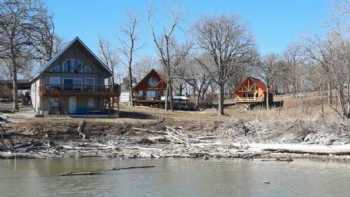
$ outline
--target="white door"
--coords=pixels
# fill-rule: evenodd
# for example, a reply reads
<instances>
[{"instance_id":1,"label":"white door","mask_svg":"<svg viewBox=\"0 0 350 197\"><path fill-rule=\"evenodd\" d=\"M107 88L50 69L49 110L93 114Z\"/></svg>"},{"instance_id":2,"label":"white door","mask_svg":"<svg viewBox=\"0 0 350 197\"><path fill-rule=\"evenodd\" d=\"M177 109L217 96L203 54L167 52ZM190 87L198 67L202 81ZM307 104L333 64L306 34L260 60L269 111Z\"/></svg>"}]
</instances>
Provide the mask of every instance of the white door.
<instances>
[{"instance_id":1,"label":"white door","mask_svg":"<svg viewBox=\"0 0 350 197\"><path fill-rule=\"evenodd\" d=\"M76 111L77 104L77 100L76 97L69 97L69 104L68 109L69 113L75 113Z\"/></svg>"}]
</instances>

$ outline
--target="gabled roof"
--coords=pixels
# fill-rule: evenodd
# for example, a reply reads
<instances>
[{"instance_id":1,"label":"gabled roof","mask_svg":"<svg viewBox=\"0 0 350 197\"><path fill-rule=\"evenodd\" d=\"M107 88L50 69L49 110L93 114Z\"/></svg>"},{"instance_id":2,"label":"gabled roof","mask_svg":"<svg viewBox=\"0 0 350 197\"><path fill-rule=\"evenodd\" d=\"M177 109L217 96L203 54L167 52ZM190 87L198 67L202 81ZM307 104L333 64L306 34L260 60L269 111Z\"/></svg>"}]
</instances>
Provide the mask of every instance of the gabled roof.
<instances>
[{"instance_id":1,"label":"gabled roof","mask_svg":"<svg viewBox=\"0 0 350 197\"><path fill-rule=\"evenodd\" d=\"M102 68L110 74L112 75L112 72L108 66L106 65L84 44L79 37L77 37L74 39L65 46L62 50L51 58L49 62L44 65L42 70L31 79L31 82L38 78L41 74L45 72L51 65L52 64L69 49L76 43L80 44L98 63Z\"/></svg>"},{"instance_id":2,"label":"gabled roof","mask_svg":"<svg viewBox=\"0 0 350 197\"><path fill-rule=\"evenodd\" d=\"M249 76L247 77L243 80L241 81L237 87L235 87L234 92L237 92L247 80L250 80L254 82L255 83L262 83L265 87L266 85L263 80L253 77Z\"/></svg>"},{"instance_id":3,"label":"gabled roof","mask_svg":"<svg viewBox=\"0 0 350 197\"><path fill-rule=\"evenodd\" d=\"M160 81L160 83L166 83L166 77L158 72L154 69L153 69L147 74L146 74L144 78L138 82L134 88L133 89L135 90L139 88L139 86L141 86L145 81L147 79L153 74L155 74L159 77Z\"/></svg>"}]
</instances>

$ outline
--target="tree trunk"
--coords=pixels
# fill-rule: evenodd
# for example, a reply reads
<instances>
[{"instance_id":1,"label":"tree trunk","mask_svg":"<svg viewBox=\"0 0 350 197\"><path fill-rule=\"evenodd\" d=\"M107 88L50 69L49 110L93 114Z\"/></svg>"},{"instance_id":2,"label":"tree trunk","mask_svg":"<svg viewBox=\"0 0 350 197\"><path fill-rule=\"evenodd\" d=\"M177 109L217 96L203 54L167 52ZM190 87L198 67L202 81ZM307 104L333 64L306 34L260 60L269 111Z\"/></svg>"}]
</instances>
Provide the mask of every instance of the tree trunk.
<instances>
[{"instance_id":1,"label":"tree trunk","mask_svg":"<svg viewBox=\"0 0 350 197\"><path fill-rule=\"evenodd\" d=\"M266 86L266 109L269 110L269 88L270 87Z\"/></svg>"},{"instance_id":2,"label":"tree trunk","mask_svg":"<svg viewBox=\"0 0 350 197\"><path fill-rule=\"evenodd\" d=\"M332 99L333 95L332 94L332 87L331 82L329 82L327 83L328 89L328 104L331 105L333 104Z\"/></svg>"},{"instance_id":3,"label":"tree trunk","mask_svg":"<svg viewBox=\"0 0 350 197\"><path fill-rule=\"evenodd\" d=\"M129 106L133 106L133 85L132 87L133 82L132 77L133 79L132 74L132 70L131 65L130 63L128 68L129 82Z\"/></svg>"},{"instance_id":4,"label":"tree trunk","mask_svg":"<svg viewBox=\"0 0 350 197\"><path fill-rule=\"evenodd\" d=\"M179 96L183 96L183 89L184 89L182 84L180 84L179 87Z\"/></svg>"},{"instance_id":5,"label":"tree trunk","mask_svg":"<svg viewBox=\"0 0 350 197\"><path fill-rule=\"evenodd\" d=\"M339 101L340 109L341 107L341 112L343 116L343 118L349 118L349 112L347 106L347 102L345 100L344 94L344 90L342 86L342 83L341 85L337 85L337 97Z\"/></svg>"},{"instance_id":6,"label":"tree trunk","mask_svg":"<svg viewBox=\"0 0 350 197\"><path fill-rule=\"evenodd\" d=\"M173 95L173 91L172 80L170 80L169 87L169 99L170 103L169 101L171 111L174 111Z\"/></svg>"},{"instance_id":7,"label":"tree trunk","mask_svg":"<svg viewBox=\"0 0 350 197\"><path fill-rule=\"evenodd\" d=\"M224 115L224 84L220 84L219 87L219 91L218 106L218 115Z\"/></svg>"},{"instance_id":8,"label":"tree trunk","mask_svg":"<svg viewBox=\"0 0 350 197\"><path fill-rule=\"evenodd\" d=\"M196 103L196 108L199 108L200 104L201 96L201 94L199 90L196 98L196 102L195 105Z\"/></svg>"},{"instance_id":9,"label":"tree trunk","mask_svg":"<svg viewBox=\"0 0 350 197\"><path fill-rule=\"evenodd\" d=\"M323 119L324 115L324 107L323 96L322 83L320 86L320 92L321 106L321 116Z\"/></svg>"},{"instance_id":10,"label":"tree trunk","mask_svg":"<svg viewBox=\"0 0 350 197\"><path fill-rule=\"evenodd\" d=\"M164 105L165 111L168 111L168 106L169 92L169 80L166 87L166 92L165 96Z\"/></svg>"},{"instance_id":11,"label":"tree trunk","mask_svg":"<svg viewBox=\"0 0 350 197\"><path fill-rule=\"evenodd\" d=\"M12 110L13 112L17 112L19 109L18 105L17 92L17 67L15 61L13 64L13 69L12 78L13 76L12 83L12 90L13 102L13 106Z\"/></svg>"}]
</instances>

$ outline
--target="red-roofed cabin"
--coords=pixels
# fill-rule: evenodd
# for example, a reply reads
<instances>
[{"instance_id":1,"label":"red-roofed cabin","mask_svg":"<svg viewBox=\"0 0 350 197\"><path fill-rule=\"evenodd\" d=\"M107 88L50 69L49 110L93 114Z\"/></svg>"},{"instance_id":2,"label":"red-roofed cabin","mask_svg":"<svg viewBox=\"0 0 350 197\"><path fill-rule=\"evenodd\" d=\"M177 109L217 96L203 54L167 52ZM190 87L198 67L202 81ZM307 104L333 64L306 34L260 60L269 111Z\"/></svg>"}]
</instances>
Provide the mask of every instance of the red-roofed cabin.
<instances>
[{"instance_id":1,"label":"red-roofed cabin","mask_svg":"<svg viewBox=\"0 0 350 197\"><path fill-rule=\"evenodd\" d=\"M144 103L142 104L155 103L161 103L161 97L165 95L166 87L166 81L162 75L161 75L153 69L133 88L133 93L135 100L135 104Z\"/></svg>"},{"instance_id":2,"label":"red-roofed cabin","mask_svg":"<svg viewBox=\"0 0 350 197\"><path fill-rule=\"evenodd\" d=\"M266 86L264 82L261 80L256 78L250 77L248 77L240 83L240 85L235 89L233 97L235 102L238 103L246 103L263 102L265 97L266 90Z\"/></svg>"}]
</instances>

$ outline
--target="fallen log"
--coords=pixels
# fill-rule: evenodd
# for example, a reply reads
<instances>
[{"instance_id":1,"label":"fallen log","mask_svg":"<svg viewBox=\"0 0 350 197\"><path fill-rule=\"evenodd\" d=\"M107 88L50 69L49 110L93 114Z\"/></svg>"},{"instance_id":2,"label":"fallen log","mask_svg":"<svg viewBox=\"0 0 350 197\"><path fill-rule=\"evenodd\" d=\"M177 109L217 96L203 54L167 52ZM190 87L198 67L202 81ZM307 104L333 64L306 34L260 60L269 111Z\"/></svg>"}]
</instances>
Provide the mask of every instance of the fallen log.
<instances>
[{"instance_id":1,"label":"fallen log","mask_svg":"<svg viewBox=\"0 0 350 197\"><path fill-rule=\"evenodd\" d=\"M82 139L86 139L86 135L83 133L85 128L86 123L84 120L80 122L77 130L79 137L80 135Z\"/></svg>"},{"instance_id":2,"label":"fallen log","mask_svg":"<svg viewBox=\"0 0 350 197\"><path fill-rule=\"evenodd\" d=\"M98 175L102 173L99 172L68 172L58 175L61 176L79 176L94 175Z\"/></svg>"},{"instance_id":3,"label":"fallen log","mask_svg":"<svg viewBox=\"0 0 350 197\"><path fill-rule=\"evenodd\" d=\"M143 128L139 128L133 127L132 129L135 131L144 132L149 134L162 135L166 135L169 133L162 131L154 131L147 129Z\"/></svg>"},{"instance_id":4,"label":"fallen log","mask_svg":"<svg viewBox=\"0 0 350 197\"><path fill-rule=\"evenodd\" d=\"M157 166L149 165L145 165L147 166L133 166L129 167L113 168L108 170L96 172L92 172L88 171L84 172L68 172L60 174L59 176L86 176L97 175L101 175L106 172L111 171L129 170L134 169L142 169L153 168Z\"/></svg>"},{"instance_id":5,"label":"fallen log","mask_svg":"<svg viewBox=\"0 0 350 197\"><path fill-rule=\"evenodd\" d=\"M321 155L350 155L350 144L344 145L333 145L329 146L325 145L315 145L295 144L249 144L249 149L252 150L265 152L274 153L281 153L298 154L302 154Z\"/></svg>"},{"instance_id":6,"label":"fallen log","mask_svg":"<svg viewBox=\"0 0 350 197\"><path fill-rule=\"evenodd\" d=\"M261 161L268 162L268 161L272 161L287 162L291 162L294 160L290 157L286 157L288 158L277 158L263 159L259 160Z\"/></svg>"},{"instance_id":7,"label":"fallen log","mask_svg":"<svg viewBox=\"0 0 350 197\"><path fill-rule=\"evenodd\" d=\"M125 170L138 169L153 168L157 167L156 166L150 165L148 166L136 166L128 167L114 168L110 169L113 171Z\"/></svg>"},{"instance_id":8,"label":"fallen log","mask_svg":"<svg viewBox=\"0 0 350 197\"><path fill-rule=\"evenodd\" d=\"M46 158L46 157L36 153L20 153L4 152L0 152L0 159L42 159Z\"/></svg>"}]
</instances>

